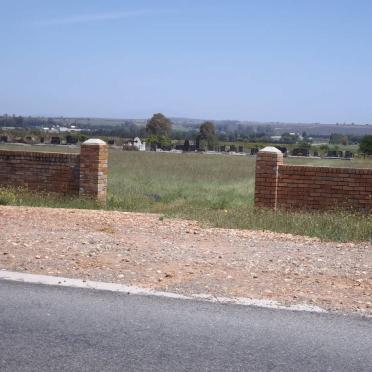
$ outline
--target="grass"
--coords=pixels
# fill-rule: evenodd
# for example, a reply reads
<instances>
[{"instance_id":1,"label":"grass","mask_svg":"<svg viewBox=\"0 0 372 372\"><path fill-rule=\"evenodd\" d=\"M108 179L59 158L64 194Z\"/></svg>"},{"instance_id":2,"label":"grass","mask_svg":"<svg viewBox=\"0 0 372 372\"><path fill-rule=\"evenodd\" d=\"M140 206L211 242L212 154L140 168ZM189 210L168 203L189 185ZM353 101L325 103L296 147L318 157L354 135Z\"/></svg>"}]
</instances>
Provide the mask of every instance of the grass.
<instances>
[{"instance_id":1,"label":"grass","mask_svg":"<svg viewBox=\"0 0 372 372\"><path fill-rule=\"evenodd\" d=\"M107 209L112 210L159 213L165 218L174 217L193 219L211 226L244 229L258 229L318 237L325 240L346 241L372 241L372 216L342 212L294 212L259 210L253 208L255 157L223 156L213 155L124 152L116 150L110 152L109 165L109 192ZM74 198L58 198L51 196L30 194L25 190L3 189L0 192L0 204L58 207L77 208L99 208L96 203ZM287 163L334 166L363 167L372 168L372 159L357 159L350 161L333 160L287 159Z\"/></svg>"},{"instance_id":2,"label":"grass","mask_svg":"<svg viewBox=\"0 0 372 372\"><path fill-rule=\"evenodd\" d=\"M79 153L80 149L76 146L56 145L36 145L22 144L4 143L0 143L0 150L10 150L23 151L46 152L50 152L73 153Z\"/></svg>"},{"instance_id":3,"label":"grass","mask_svg":"<svg viewBox=\"0 0 372 372\"><path fill-rule=\"evenodd\" d=\"M359 157L361 158L354 158L353 160L335 159L328 159L322 158L324 159L300 158L285 158L285 163L289 164L298 165L326 166L333 167L341 167L364 168L372 168L372 158L365 158Z\"/></svg>"}]
</instances>

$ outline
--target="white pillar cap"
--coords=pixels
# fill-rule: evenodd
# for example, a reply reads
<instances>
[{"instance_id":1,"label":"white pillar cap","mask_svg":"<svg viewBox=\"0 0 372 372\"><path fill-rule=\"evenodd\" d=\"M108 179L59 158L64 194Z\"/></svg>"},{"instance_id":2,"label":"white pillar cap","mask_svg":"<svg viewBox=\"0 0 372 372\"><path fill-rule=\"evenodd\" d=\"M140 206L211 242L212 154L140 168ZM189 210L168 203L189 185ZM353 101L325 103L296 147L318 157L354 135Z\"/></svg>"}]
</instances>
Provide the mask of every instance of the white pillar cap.
<instances>
[{"instance_id":1,"label":"white pillar cap","mask_svg":"<svg viewBox=\"0 0 372 372\"><path fill-rule=\"evenodd\" d=\"M89 139L82 143L84 144L81 145L106 145L106 142L102 141L104 140L98 139Z\"/></svg>"},{"instance_id":2,"label":"white pillar cap","mask_svg":"<svg viewBox=\"0 0 372 372\"><path fill-rule=\"evenodd\" d=\"M259 152L263 152L272 153L282 154L282 152L278 149L276 147L268 146L264 148L259 151Z\"/></svg>"}]
</instances>

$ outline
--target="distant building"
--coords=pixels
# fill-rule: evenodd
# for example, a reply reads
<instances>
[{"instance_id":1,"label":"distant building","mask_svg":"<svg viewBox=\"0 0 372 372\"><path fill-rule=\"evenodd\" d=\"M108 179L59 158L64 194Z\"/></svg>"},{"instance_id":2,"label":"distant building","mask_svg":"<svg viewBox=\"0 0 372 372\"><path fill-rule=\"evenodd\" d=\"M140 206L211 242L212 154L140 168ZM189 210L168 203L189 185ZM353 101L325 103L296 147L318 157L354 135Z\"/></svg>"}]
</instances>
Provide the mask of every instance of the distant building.
<instances>
[{"instance_id":1,"label":"distant building","mask_svg":"<svg viewBox=\"0 0 372 372\"><path fill-rule=\"evenodd\" d=\"M277 135L273 135L275 136L270 136L270 139L273 141L280 141L282 137L283 136Z\"/></svg>"},{"instance_id":2,"label":"distant building","mask_svg":"<svg viewBox=\"0 0 372 372\"><path fill-rule=\"evenodd\" d=\"M132 148L135 149L139 151L146 151L146 143L144 140L143 143L139 137L135 137L135 138L125 141L123 149L124 148L125 148L130 151L130 147L134 147Z\"/></svg>"},{"instance_id":3,"label":"distant building","mask_svg":"<svg viewBox=\"0 0 372 372\"><path fill-rule=\"evenodd\" d=\"M80 132L81 130L81 129L74 127L76 126L73 126L69 127L60 127L58 128L60 133L67 132Z\"/></svg>"},{"instance_id":4,"label":"distant building","mask_svg":"<svg viewBox=\"0 0 372 372\"><path fill-rule=\"evenodd\" d=\"M146 151L146 144L145 140L143 143L139 137L135 137L133 141L133 145L135 148L136 146L139 151Z\"/></svg>"},{"instance_id":5,"label":"distant building","mask_svg":"<svg viewBox=\"0 0 372 372\"><path fill-rule=\"evenodd\" d=\"M67 133L80 132L83 130L75 127L77 126L63 127L62 127L58 125L48 128L50 127L44 127L43 130L44 132L51 133Z\"/></svg>"}]
</instances>

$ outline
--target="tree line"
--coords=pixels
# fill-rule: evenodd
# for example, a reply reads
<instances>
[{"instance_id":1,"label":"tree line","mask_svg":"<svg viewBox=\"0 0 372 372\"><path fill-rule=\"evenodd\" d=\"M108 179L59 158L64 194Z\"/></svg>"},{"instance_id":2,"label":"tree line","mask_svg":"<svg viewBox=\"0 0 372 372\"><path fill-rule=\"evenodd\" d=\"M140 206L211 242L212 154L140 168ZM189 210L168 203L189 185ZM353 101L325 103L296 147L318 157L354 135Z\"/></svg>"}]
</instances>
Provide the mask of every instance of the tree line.
<instances>
[{"instance_id":1,"label":"tree line","mask_svg":"<svg viewBox=\"0 0 372 372\"><path fill-rule=\"evenodd\" d=\"M253 127L233 122L221 123L218 125L211 121L202 122L199 127L186 130L181 130L173 127L172 121L161 113L155 113L147 122L145 126L136 125L133 121L127 120L120 124L99 126L90 124L79 124L83 134L92 136L93 135L103 137L120 137L124 138L137 137L146 137L148 143L155 143L163 146L170 145L172 140L192 140L210 147L215 146L219 141L224 142L246 141L264 143L273 143L271 136L275 133L273 129L270 125L265 125L256 130ZM42 127L50 127L59 125L57 120L50 118L26 117L6 114L0 117L0 127L13 127L21 131L31 127L31 132L36 132ZM336 145L346 145L350 143L359 143L363 153L371 155L370 144L372 136L354 136L335 133L331 133L329 140L329 144ZM287 144L299 143L300 138L298 134L283 133L280 139L273 142ZM311 146L311 140L309 135L303 131L300 143L304 148Z\"/></svg>"},{"instance_id":2,"label":"tree line","mask_svg":"<svg viewBox=\"0 0 372 372\"><path fill-rule=\"evenodd\" d=\"M68 124L68 120L61 118L27 117L12 115L4 115L0 116L0 127L31 128L39 128L48 127L65 126L71 124L78 125L85 133L99 136L128 138L131 137L144 137L154 135L164 135L162 128L154 129L156 122L161 122L168 121L169 129L166 134L166 137L173 140L182 140L186 139L193 140L197 140L200 136L210 142L211 141L208 131L203 130L200 134L200 128L194 126L180 129L174 126L170 119L166 118L163 114L157 113L149 120L145 126L135 124L132 120L124 120L120 123L110 124L106 123L100 127L95 124L83 123L77 124L73 121ZM217 140L222 141L228 141L232 142L242 140L247 140L253 142L264 142L270 140L270 135L274 134L273 128L269 125L265 125L255 128L248 125L243 125L233 121L217 123L207 122L214 125L214 134ZM150 127L147 125L151 121Z\"/></svg>"}]
</instances>

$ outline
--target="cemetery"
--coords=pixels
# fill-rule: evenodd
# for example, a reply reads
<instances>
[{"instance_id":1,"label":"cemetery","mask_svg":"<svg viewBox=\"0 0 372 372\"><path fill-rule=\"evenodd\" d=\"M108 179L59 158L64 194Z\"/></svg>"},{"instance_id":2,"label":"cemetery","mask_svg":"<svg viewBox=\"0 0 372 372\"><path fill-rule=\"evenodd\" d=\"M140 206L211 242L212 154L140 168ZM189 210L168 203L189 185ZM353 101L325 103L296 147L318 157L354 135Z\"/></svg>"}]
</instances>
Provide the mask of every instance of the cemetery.
<instances>
[{"instance_id":1,"label":"cemetery","mask_svg":"<svg viewBox=\"0 0 372 372\"><path fill-rule=\"evenodd\" d=\"M1 1L1 18L0 170L0 372L48 371L197 371L345 371L372 372L372 137L371 72L372 1L137 1L103 0L69 1Z\"/></svg>"},{"instance_id":2,"label":"cemetery","mask_svg":"<svg viewBox=\"0 0 372 372\"><path fill-rule=\"evenodd\" d=\"M112 150L121 148L124 151L145 151L183 153L197 153L253 156L266 145L276 147L282 152L285 157L290 157L294 158L299 157L318 159L353 160L356 154L349 148L338 150L330 149L321 151L316 147L312 148L310 147L302 148L295 145L263 144L256 144L240 142L233 143L223 142L219 142L213 145L208 145L198 140L171 141L167 144L148 142L146 138L141 138L137 136L132 138L102 138ZM40 135L29 135L1 134L0 139L0 144L11 144L38 145L42 146L46 145L63 146L78 146L90 136L76 132L52 132L48 131Z\"/></svg>"},{"instance_id":3,"label":"cemetery","mask_svg":"<svg viewBox=\"0 0 372 372\"><path fill-rule=\"evenodd\" d=\"M215 156L222 152L189 153L183 156L181 150L172 150L180 152L178 156L164 150L162 154L149 151L124 151L119 147L109 147L107 190L106 208L127 211L144 211L197 220L223 227L265 229L302 234L310 234L338 240L366 238L372 233L371 219L366 219L362 208L362 214L344 214L335 212L331 216L325 210L327 206L325 202L318 203L321 207L316 215L307 212L307 204L289 207L301 212L285 212L289 203L283 199L278 199L282 205L275 213L266 208L258 213L254 208L256 156ZM58 146L19 146L4 144L0 146L2 160L9 172L10 158L8 152L12 153L13 165L19 170L11 177L2 177L2 184L5 189L0 187L0 204L14 204L82 208L96 208L100 206L83 198L78 198L80 191L81 154L78 147L63 147L65 154L55 154L62 149ZM309 197L315 200L321 195L332 200L338 192L333 190L331 185L327 185L331 178L337 182L334 175L322 174L323 180L310 180L319 190L323 189L327 192L311 191L307 182L296 178L298 174L291 174L292 170L311 172L318 168L325 169L334 168L345 178L359 177L356 168L372 169L371 159L354 158L352 162L341 163L343 167L351 168L350 173L346 176L339 159L323 158L321 164L327 167L319 167L319 160L311 157L293 157L282 154L284 164L279 166L287 179L294 179L293 199L303 203L301 193L309 193ZM36 182L42 183L36 188L39 193L29 193L25 190L12 190L9 185L28 185L31 190ZM283 178L279 195L285 198L288 181ZM348 185L346 180L342 179L345 188L354 187L366 187L355 184L359 181L354 179L354 185ZM39 167L31 165L35 161L46 167L42 177ZM20 176L26 167L21 167L22 162L27 163L25 176ZM358 205L356 194L349 199ZM358 191L357 195L369 192L366 188ZM298 190L306 186L306 192ZM24 155L31 152L39 155L28 155ZM43 157L38 153L47 153ZM254 152L260 149L252 148ZM336 206L341 207L339 201ZM298 170L295 166L301 166Z\"/></svg>"}]
</instances>

